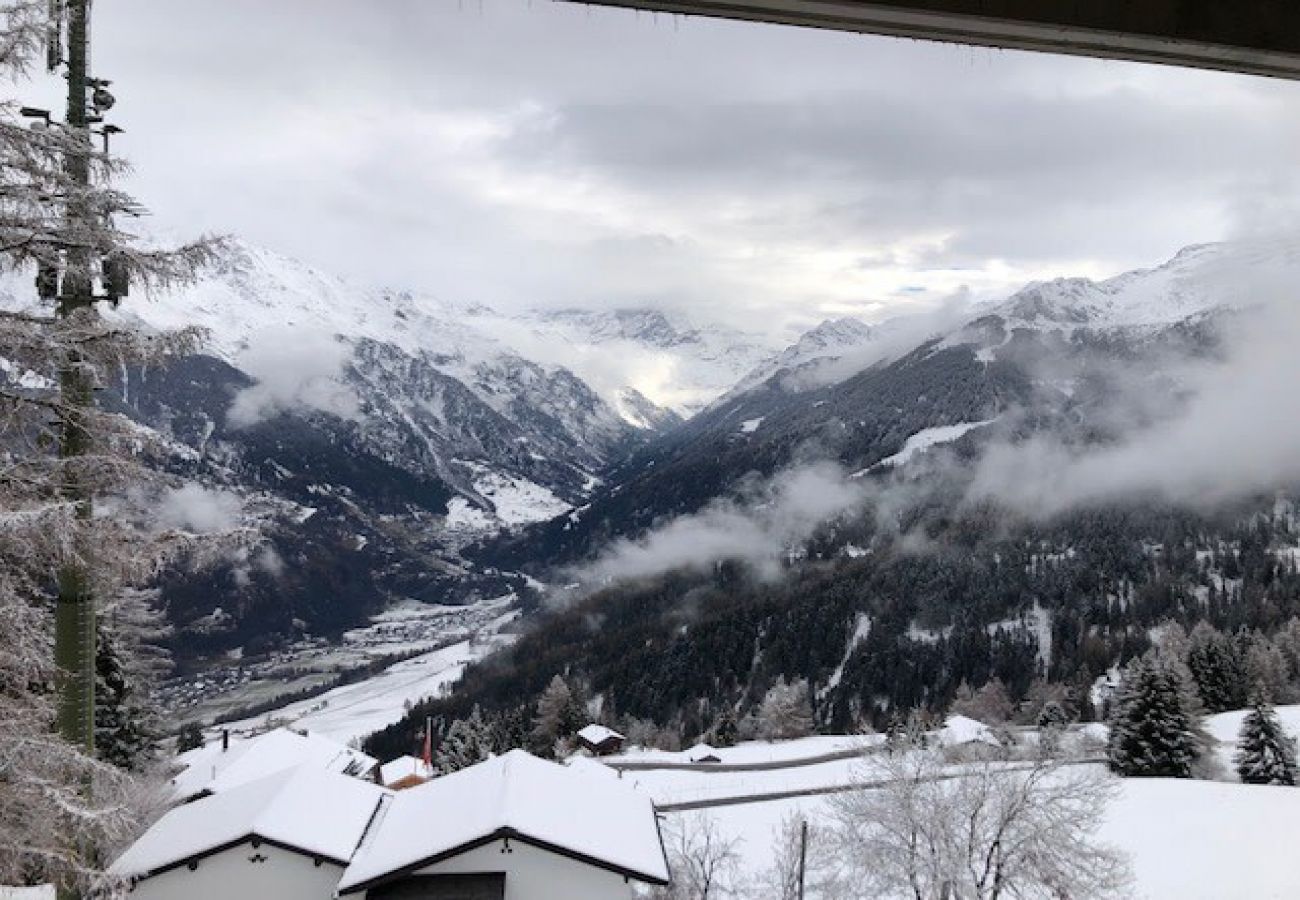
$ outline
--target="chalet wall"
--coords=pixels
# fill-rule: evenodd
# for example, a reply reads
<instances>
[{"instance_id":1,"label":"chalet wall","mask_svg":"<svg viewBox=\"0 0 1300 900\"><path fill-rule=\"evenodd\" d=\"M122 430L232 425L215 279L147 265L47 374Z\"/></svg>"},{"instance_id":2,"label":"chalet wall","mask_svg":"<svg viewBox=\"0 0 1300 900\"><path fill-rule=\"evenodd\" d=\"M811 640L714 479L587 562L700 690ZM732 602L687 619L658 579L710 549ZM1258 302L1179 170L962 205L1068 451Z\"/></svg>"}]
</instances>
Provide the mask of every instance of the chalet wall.
<instances>
[{"instance_id":1,"label":"chalet wall","mask_svg":"<svg viewBox=\"0 0 1300 900\"><path fill-rule=\"evenodd\" d=\"M420 870L417 874L436 874L506 872L505 900L628 900L633 897L632 885L620 875L511 839L507 853L504 841L497 841Z\"/></svg>"},{"instance_id":2,"label":"chalet wall","mask_svg":"<svg viewBox=\"0 0 1300 900\"><path fill-rule=\"evenodd\" d=\"M331 900L342 874L342 868L326 861L317 867L311 858L264 844L256 848L246 843L199 860L193 872L185 865L137 883L130 896L133 900L268 900ZM256 856L264 857L265 861L251 861Z\"/></svg>"}]
</instances>

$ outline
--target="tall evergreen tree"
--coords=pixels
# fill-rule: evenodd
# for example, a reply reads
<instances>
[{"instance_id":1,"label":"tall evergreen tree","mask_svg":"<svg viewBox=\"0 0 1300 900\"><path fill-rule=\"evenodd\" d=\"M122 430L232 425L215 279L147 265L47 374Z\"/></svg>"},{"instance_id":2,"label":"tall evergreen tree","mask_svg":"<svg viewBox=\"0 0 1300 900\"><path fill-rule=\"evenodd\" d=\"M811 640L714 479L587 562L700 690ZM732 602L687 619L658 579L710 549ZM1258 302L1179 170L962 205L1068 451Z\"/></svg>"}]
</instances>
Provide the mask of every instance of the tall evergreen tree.
<instances>
[{"instance_id":1,"label":"tall evergreen tree","mask_svg":"<svg viewBox=\"0 0 1300 900\"><path fill-rule=\"evenodd\" d=\"M1200 623L1190 634L1187 663L1202 703L1208 712L1218 712L1240 708L1246 703L1248 681L1243 660L1236 641L1205 623Z\"/></svg>"},{"instance_id":2,"label":"tall evergreen tree","mask_svg":"<svg viewBox=\"0 0 1300 900\"><path fill-rule=\"evenodd\" d=\"M1296 741L1285 733L1273 708L1257 693L1252 707L1245 717L1238 738L1238 750L1234 757L1236 771L1243 783L1294 786L1297 778Z\"/></svg>"},{"instance_id":3,"label":"tall evergreen tree","mask_svg":"<svg viewBox=\"0 0 1300 900\"><path fill-rule=\"evenodd\" d=\"M1109 768L1123 776L1145 776L1190 777L1202 752L1199 718L1180 676L1170 661L1149 654L1134 660L1126 667L1110 724L1107 754Z\"/></svg>"},{"instance_id":4,"label":"tall evergreen tree","mask_svg":"<svg viewBox=\"0 0 1300 900\"><path fill-rule=\"evenodd\" d=\"M435 760L435 766L439 773L445 775L486 760L492 755L492 735L490 726L483 719L479 707L475 706L468 718L454 720L440 744Z\"/></svg>"},{"instance_id":5,"label":"tall evergreen tree","mask_svg":"<svg viewBox=\"0 0 1300 900\"><path fill-rule=\"evenodd\" d=\"M138 700L135 686L117 645L101 626L96 650L95 741L96 755L101 759L120 768L135 771L142 770L156 758L155 743L158 736L149 726L151 718Z\"/></svg>"}]
</instances>

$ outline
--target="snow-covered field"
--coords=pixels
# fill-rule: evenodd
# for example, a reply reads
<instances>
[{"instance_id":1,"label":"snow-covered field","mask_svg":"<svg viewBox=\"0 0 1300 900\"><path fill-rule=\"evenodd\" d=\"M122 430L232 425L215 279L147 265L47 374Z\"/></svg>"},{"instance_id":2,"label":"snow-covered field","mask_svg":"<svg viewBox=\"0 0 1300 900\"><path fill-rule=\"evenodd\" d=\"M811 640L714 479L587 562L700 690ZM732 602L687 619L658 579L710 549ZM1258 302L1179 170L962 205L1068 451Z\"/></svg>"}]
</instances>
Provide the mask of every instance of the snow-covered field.
<instances>
[{"instance_id":1,"label":"snow-covered field","mask_svg":"<svg viewBox=\"0 0 1300 900\"><path fill-rule=\"evenodd\" d=\"M851 751L876 745L884 739L881 734L865 735L819 735L784 741L746 741L729 748L714 748L714 752L723 765L756 764L805 760L814 757ZM634 748L620 755L605 757L603 761L616 765L620 763L639 764L646 763L691 764L691 750L675 751L645 750Z\"/></svg>"},{"instance_id":2,"label":"snow-covered field","mask_svg":"<svg viewBox=\"0 0 1300 900\"><path fill-rule=\"evenodd\" d=\"M1273 900L1300 897L1300 863L1293 848L1300 835L1300 789L1273 788L1211 782L1164 779L1126 779L1111 806L1100 838L1131 853L1134 876L1134 896L1143 900ZM737 839L742 881L753 881L771 864L775 833L787 815L823 824L831 815L826 797L803 797L666 814L669 824L682 817L710 817L728 838Z\"/></svg>"},{"instance_id":3,"label":"snow-covered field","mask_svg":"<svg viewBox=\"0 0 1300 900\"><path fill-rule=\"evenodd\" d=\"M459 679L468 663L480 657L486 643L467 640L396 664L377 675L364 681L336 688L318 697L294 703L274 712L222 725L235 732L255 730L264 726L270 720L295 728L318 733L345 744L382 728L401 718L406 705L436 694Z\"/></svg>"},{"instance_id":4,"label":"snow-covered field","mask_svg":"<svg viewBox=\"0 0 1300 900\"><path fill-rule=\"evenodd\" d=\"M1166 779L1122 779L1103 823L1100 840L1129 852L1134 872L1133 897L1144 900L1265 900L1300 897L1300 859L1293 850L1300 833L1300 789L1241 785L1229 769L1221 782ZM870 776L861 759L833 760L806 765L797 764L871 742L859 736L822 736L786 742L752 742L717 751L725 767L712 771L676 768L689 761L690 753L632 752L606 759L610 764L662 764L665 768L626 770L622 778L640 786L661 805L696 802L841 787ZM734 840L739 862L730 880L740 897L765 897L760 878L772 861L776 833L787 816L825 825L831 818L831 799L822 794L735 803L681 811L664 811L669 827L689 819L709 818L727 839ZM1221 759L1230 760L1244 710L1209 717L1205 722ZM1280 707L1277 712L1288 733L1300 734L1300 707ZM778 768L732 772L725 765L776 763Z\"/></svg>"},{"instance_id":5,"label":"snow-covered field","mask_svg":"<svg viewBox=\"0 0 1300 900\"><path fill-rule=\"evenodd\" d=\"M869 468L856 473L851 477L860 477L872 471L882 468L903 466L916 456L924 453L936 446L955 441L970 431L992 423L993 419L927 428L909 436L900 451L879 461Z\"/></svg>"},{"instance_id":6,"label":"snow-covered field","mask_svg":"<svg viewBox=\"0 0 1300 900\"><path fill-rule=\"evenodd\" d=\"M320 734L345 744L383 728L401 719L408 705L438 694L459 680L468 664L482 658L513 636L499 634L500 628L517 617L516 611L501 614L472 638L402 661L363 681L339 687L317 697L289 704L273 712L230 723L222 726L236 732L260 730L270 721Z\"/></svg>"}]
</instances>

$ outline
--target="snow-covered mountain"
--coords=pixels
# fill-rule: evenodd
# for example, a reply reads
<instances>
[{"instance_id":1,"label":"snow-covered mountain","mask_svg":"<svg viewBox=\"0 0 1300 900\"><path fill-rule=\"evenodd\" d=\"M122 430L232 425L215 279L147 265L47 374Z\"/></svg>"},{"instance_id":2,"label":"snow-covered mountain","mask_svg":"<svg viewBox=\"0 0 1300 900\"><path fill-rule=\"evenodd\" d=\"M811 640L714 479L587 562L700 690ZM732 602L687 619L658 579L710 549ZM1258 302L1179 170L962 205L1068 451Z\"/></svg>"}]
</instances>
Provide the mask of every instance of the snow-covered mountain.
<instances>
[{"instance_id":1,"label":"snow-covered mountain","mask_svg":"<svg viewBox=\"0 0 1300 900\"><path fill-rule=\"evenodd\" d=\"M566 365L585 380L632 423L647 422L662 414L647 417L646 400L683 418L690 417L737 383L748 371L781 350L780 342L767 335L745 332L721 324L696 324L680 313L643 309L582 310L533 310L502 317L480 309L474 320L537 358Z\"/></svg>"},{"instance_id":2,"label":"snow-covered mountain","mask_svg":"<svg viewBox=\"0 0 1300 900\"><path fill-rule=\"evenodd\" d=\"M1178 390L1169 367L1213 353L1217 323L1224 314L1263 302L1300 280L1300 252L1293 243L1190 246L1162 265L1098 281L1076 278L1029 284L1009 297L934 316L897 318L870 326L850 319L824 323L760 366L708 408L621 465L585 508L495 545L491 559L505 566L552 564L589 555L610 540L636 536L652 523L696 510L758 475L772 475L812 454L841 464L847 472L884 472L925 456L926 447L986 441L1013 429L1050 430L1062 440L1099 440L1122 428L1116 402L1122 401L1139 416L1177 408ZM1146 412L1136 411L1135 395L1145 397Z\"/></svg>"},{"instance_id":3,"label":"snow-covered mountain","mask_svg":"<svg viewBox=\"0 0 1300 900\"><path fill-rule=\"evenodd\" d=\"M682 419L638 388L672 385L675 398L710 399L767 349L734 332L694 328L683 319L645 311L505 313L424 294L363 287L263 248L234 240L198 283L173 293L133 298L106 314L158 329L200 325L210 336L204 353L158 369L123 369L101 398L168 439L177 452L165 465L194 488L184 497L229 508L259 509L269 551L199 578L170 580L165 595L187 650L215 651L298 632L320 633L348 626L397 597L444 601L513 587L509 573L475 572L459 554L468 543L552 517L586 501L611 466ZM31 289L26 277L11 275L0 287L9 306L22 306Z\"/></svg>"},{"instance_id":4,"label":"snow-covered mountain","mask_svg":"<svg viewBox=\"0 0 1300 900\"><path fill-rule=\"evenodd\" d=\"M1010 328L1084 328L1101 331L1113 329L1158 329L1217 310L1245 308L1261 301L1260 291L1289 287L1300 273L1300 250L1294 243L1279 240L1194 245L1183 249L1167 262L1154 268L1131 271L1099 282L1084 278L1064 278L1032 284L981 312L1002 317Z\"/></svg>"},{"instance_id":5,"label":"snow-covered mountain","mask_svg":"<svg viewBox=\"0 0 1300 900\"><path fill-rule=\"evenodd\" d=\"M793 372L827 359L837 359L866 347L879 337L881 328L850 317L842 317L825 321L801 335L797 341L777 353L766 358L735 383L719 402L744 393L782 372Z\"/></svg>"}]
</instances>

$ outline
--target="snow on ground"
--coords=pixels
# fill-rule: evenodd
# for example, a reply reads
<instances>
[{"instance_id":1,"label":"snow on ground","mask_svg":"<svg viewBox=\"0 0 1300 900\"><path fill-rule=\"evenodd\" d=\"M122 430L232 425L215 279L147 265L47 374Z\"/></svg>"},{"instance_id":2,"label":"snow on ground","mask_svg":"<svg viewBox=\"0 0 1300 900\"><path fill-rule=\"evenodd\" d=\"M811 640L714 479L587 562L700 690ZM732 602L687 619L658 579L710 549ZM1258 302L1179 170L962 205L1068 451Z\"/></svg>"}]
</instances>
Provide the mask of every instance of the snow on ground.
<instances>
[{"instance_id":1,"label":"snow on ground","mask_svg":"<svg viewBox=\"0 0 1300 900\"><path fill-rule=\"evenodd\" d=\"M1120 797L1112 803L1101 838L1131 852L1136 878L1137 896L1149 900L1225 900L1232 897L1265 900L1300 897L1300 865L1296 862L1295 845L1300 819L1300 789L1167 779L1126 779Z\"/></svg>"},{"instance_id":2,"label":"snow on ground","mask_svg":"<svg viewBox=\"0 0 1300 900\"><path fill-rule=\"evenodd\" d=\"M723 765L750 764L796 761L873 746L883 741L883 735L819 735L784 741L746 741L727 748L717 748L716 752ZM684 764L690 763L687 751L664 751L651 749L631 748L621 754L603 757L602 761L615 765L621 762Z\"/></svg>"},{"instance_id":3,"label":"snow on ground","mask_svg":"<svg viewBox=\"0 0 1300 900\"><path fill-rule=\"evenodd\" d=\"M877 462L873 466L856 473L851 477L861 477L876 469L902 466L918 455L926 452L934 446L955 441L970 431L992 423L995 418L981 421L960 423L923 429L907 438L902 449L898 452Z\"/></svg>"},{"instance_id":4,"label":"snow on ground","mask_svg":"<svg viewBox=\"0 0 1300 900\"><path fill-rule=\"evenodd\" d=\"M398 663L364 681L335 688L320 696L290 704L276 711L225 725L233 731L252 730L262 727L269 718L297 729L305 729L345 743L367 735L397 721L404 715L407 705L435 695L459 680L468 664L482 658L510 637L495 632L518 615L512 611L499 617L475 637Z\"/></svg>"},{"instance_id":5,"label":"snow on ground","mask_svg":"<svg viewBox=\"0 0 1300 900\"><path fill-rule=\"evenodd\" d=\"M1206 717L1205 722L1206 730L1217 743L1213 750L1215 756L1223 768L1222 778L1236 780L1234 761L1237 745L1237 740L1243 720L1248 711L1243 709L1218 714ZM1285 732L1295 738L1300 736L1300 705L1276 707L1276 712Z\"/></svg>"},{"instance_id":6,"label":"snow on ground","mask_svg":"<svg viewBox=\"0 0 1300 900\"><path fill-rule=\"evenodd\" d=\"M818 696L823 697L838 686L841 681L844 667L859 644L863 642L869 636L872 623L871 617L864 613L859 613L856 619L853 632L849 639L844 653L825 685L818 690ZM853 557L853 553L848 554Z\"/></svg>"},{"instance_id":7,"label":"snow on ground","mask_svg":"<svg viewBox=\"0 0 1300 900\"><path fill-rule=\"evenodd\" d=\"M741 433L748 434L754 433L761 425L765 417L758 417L743 421L740 426Z\"/></svg>"},{"instance_id":8,"label":"snow on ground","mask_svg":"<svg viewBox=\"0 0 1300 900\"><path fill-rule=\"evenodd\" d=\"M1243 709L1218 714L1206 717L1206 729L1215 740L1224 743L1235 744L1244 718L1248 711ZM1278 717L1285 731L1292 736L1300 735L1300 705L1275 707Z\"/></svg>"},{"instance_id":9,"label":"snow on ground","mask_svg":"<svg viewBox=\"0 0 1300 900\"><path fill-rule=\"evenodd\" d=\"M444 520L444 527L453 532L483 532L492 530L496 527L496 523L490 514L470 504L467 499L457 496L448 501L448 511Z\"/></svg>"},{"instance_id":10,"label":"snow on ground","mask_svg":"<svg viewBox=\"0 0 1300 900\"><path fill-rule=\"evenodd\" d=\"M487 472L475 480L475 488L493 504L497 518L508 527L552 519L568 510L570 506L546 488L524 478L508 476L497 472Z\"/></svg>"},{"instance_id":11,"label":"snow on ground","mask_svg":"<svg viewBox=\"0 0 1300 900\"><path fill-rule=\"evenodd\" d=\"M495 471L476 462L460 460L461 464L474 470L473 488L493 506L491 511L481 509L463 498L457 497L449 501L447 514L444 519L444 527L452 532L473 533L495 532L503 526L513 527L551 519L572 508L548 489L528 479Z\"/></svg>"},{"instance_id":12,"label":"snow on ground","mask_svg":"<svg viewBox=\"0 0 1300 900\"><path fill-rule=\"evenodd\" d=\"M1293 851L1300 821L1300 789L1243 785L1231 782L1166 779L1121 779L1098 838L1130 853L1135 878L1132 896L1141 900L1218 900L1241 897L1262 900L1300 896L1300 868ZM760 796L786 791L841 787L872 777L871 757L796 765L871 739L854 736L821 736L782 742L751 742L718 751L727 763L791 763L761 772L671 768L685 760L686 753L632 752L603 760L608 763L659 761L669 768L623 771L622 778L650 794L658 804L694 803L753 796L753 800L698 809L664 811L668 827L688 819L711 818L725 838L737 840L738 871L731 880L742 898L767 896L757 884L772 859L775 834L785 817L805 818L817 825L830 823L832 796L819 794L764 800ZM1207 730L1226 747L1235 741L1244 710L1208 717ZM1280 707L1277 713L1290 733L1300 732L1300 707Z\"/></svg>"},{"instance_id":13,"label":"snow on ground","mask_svg":"<svg viewBox=\"0 0 1300 900\"><path fill-rule=\"evenodd\" d=\"M754 771L720 771L716 772L662 769L624 772L623 779L647 793L661 806L804 791L814 791L828 787L847 786L870 776L870 771L863 758L855 757L811 765Z\"/></svg>"},{"instance_id":14,"label":"snow on ground","mask_svg":"<svg viewBox=\"0 0 1300 900\"><path fill-rule=\"evenodd\" d=\"M1099 837L1130 852L1135 876L1134 897L1143 900L1270 900L1300 896L1300 865L1295 862L1294 847L1300 815L1300 790L1171 779L1126 779L1110 808ZM812 796L665 814L668 825L687 817L710 817L725 836L739 840L741 879L752 881L772 862L774 835L785 816L805 818L814 823L827 823L830 817L829 798Z\"/></svg>"}]
</instances>

